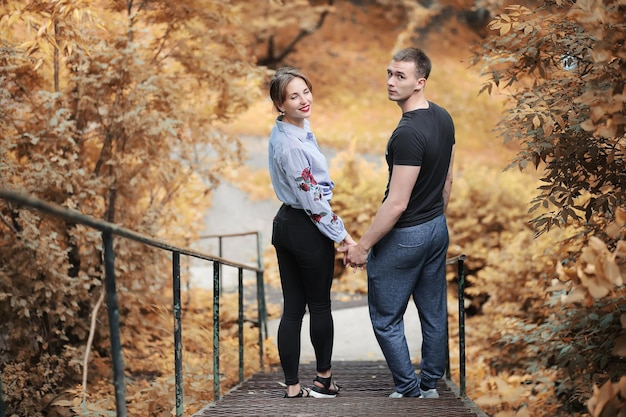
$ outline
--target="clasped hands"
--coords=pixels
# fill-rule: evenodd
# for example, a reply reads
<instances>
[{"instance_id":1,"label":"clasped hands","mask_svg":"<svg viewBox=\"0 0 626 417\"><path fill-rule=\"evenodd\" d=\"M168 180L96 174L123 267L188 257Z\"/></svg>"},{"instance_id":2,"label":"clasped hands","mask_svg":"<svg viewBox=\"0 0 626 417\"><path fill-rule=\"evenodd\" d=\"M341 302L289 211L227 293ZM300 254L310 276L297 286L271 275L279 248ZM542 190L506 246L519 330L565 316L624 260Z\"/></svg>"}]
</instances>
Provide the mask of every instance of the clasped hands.
<instances>
[{"instance_id":1,"label":"clasped hands","mask_svg":"<svg viewBox=\"0 0 626 417\"><path fill-rule=\"evenodd\" d=\"M364 249L361 244L356 242L351 238L347 237L342 243L337 250L340 252L344 253L344 258L343 263L352 267L354 273L359 269L364 269L366 264L369 251Z\"/></svg>"}]
</instances>

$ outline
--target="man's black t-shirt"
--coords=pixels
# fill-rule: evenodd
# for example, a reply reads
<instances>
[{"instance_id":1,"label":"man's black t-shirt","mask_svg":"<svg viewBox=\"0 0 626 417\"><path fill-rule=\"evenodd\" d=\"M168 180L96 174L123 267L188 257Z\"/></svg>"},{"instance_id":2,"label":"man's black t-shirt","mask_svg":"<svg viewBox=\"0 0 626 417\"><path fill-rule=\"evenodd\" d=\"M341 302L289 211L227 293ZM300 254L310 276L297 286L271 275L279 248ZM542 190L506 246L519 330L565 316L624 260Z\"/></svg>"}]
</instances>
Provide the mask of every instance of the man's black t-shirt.
<instances>
[{"instance_id":1,"label":"man's black t-shirt","mask_svg":"<svg viewBox=\"0 0 626 417\"><path fill-rule=\"evenodd\" d=\"M389 185L394 165L420 166L420 173L411 194L410 200L407 208L394 227L408 227L424 223L442 214L444 209L443 190L450 162L452 147L455 143L455 131L452 118L445 109L429 101L429 107L425 109L418 109L404 113L401 120L388 141L386 151L386 159L389 169L389 179L384 199L389 195Z\"/></svg>"}]
</instances>

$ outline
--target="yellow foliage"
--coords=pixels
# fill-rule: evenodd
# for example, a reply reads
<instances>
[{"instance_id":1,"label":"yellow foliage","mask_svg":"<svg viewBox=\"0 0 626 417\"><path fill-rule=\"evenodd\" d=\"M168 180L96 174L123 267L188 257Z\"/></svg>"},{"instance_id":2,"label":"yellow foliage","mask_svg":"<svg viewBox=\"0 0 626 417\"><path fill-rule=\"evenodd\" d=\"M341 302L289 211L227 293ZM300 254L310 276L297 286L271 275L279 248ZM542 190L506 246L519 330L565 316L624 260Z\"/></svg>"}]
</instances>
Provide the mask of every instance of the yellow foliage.
<instances>
[{"instance_id":1,"label":"yellow foliage","mask_svg":"<svg viewBox=\"0 0 626 417\"><path fill-rule=\"evenodd\" d=\"M438 13L408 1L378 0L379 5L360 7L350 2L309 8L309 1L270 2L261 10L255 0L232 3L213 1L151 2L151 8L135 7L129 16L121 3L64 0L49 3L8 1L0 5L0 30L3 103L0 178L6 184L102 219L113 207L117 223L174 242L192 242L203 212L210 203L210 190L222 177L240 184L255 200L272 196L267 173L239 167L244 155L237 137L241 133L267 137L275 116L262 82L272 71L254 67L254 60L264 54L270 37L283 46L300 30L311 31L320 15L329 11L327 24L313 36L305 37L285 63L298 65L311 75L315 89L316 105L312 123L321 145L341 150L331 161L336 188L333 204L356 239L364 233L380 204L388 176L381 158L387 138L400 117L399 108L385 98L384 71L393 50L416 40L413 28L425 28ZM429 98L449 109L455 120L458 139L456 176L448 213L451 240L450 255L467 254L467 330L468 392L496 416L557 416L558 401L554 383L564 375L532 358L539 369L531 375L524 370L524 349L533 349L533 342L510 342L502 355L502 336L523 338L533 332L519 329L550 321L576 325L545 306L553 292L571 306L591 306L594 297L623 296L626 210L617 210L616 222L606 227L607 240L594 236L584 248L577 241L563 242L579 230L558 231L535 239L528 222L527 206L538 184L535 177L498 169L515 146L497 147L490 131L500 113L501 101L476 96L477 77L450 51L469 37L440 35L444 32L456 33L460 25L452 23L419 40L433 57L434 69L429 85ZM16 413L39 416L40 404L52 404L47 413L106 414L115 408L107 356L107 319L101 315L90 363L86 403L75 380L80 375L90 312L102 289L101 239L98 233L46 219L39 214L2 205L0 248L5 263L0 271L0 322L7 323L7 352L14 356L3 364L2 380L10 404L20 403ZM172 314L168 257L122 239L115 240L126 371L131 378L127 388L130 415L171 416L174 402ZM188 292L183 314L185 409L197 410L213 397L212 293ZM235 296L226 293L221 303L221 390L231 388L238 380ZM595 107L581 126L602 136L616 132L621 100L601 97L605 111ZM550 135L565 126L564 118L544 103L534 102L519 114L529 125ZM498 16L492 27L502 33L529 34L538 29L521 21L527 9L517 6ZM366 293L366 273L345 269L337 256L335 292ZM615 409L624 380L597 389L588 407L595 416ZM246 321L244 334L246 376L258 370L258 329ZM270 247L265 257L267 283L279 282L274 253ZM279 363L271 337L265 345L265 364ZM593 50L594 61L608 63L608 48ZM624 356L624 334L616 338L613 355ZM458 325L451 319L451 343L458 343ZM580 20L603 11L573 11ZM591 104L594 95L580 95L575 103ZM451 302L454 306L455 275L450 272ZM269 316L278 317L280 306L268 305ZM546 335L572 338L577 335L555 331ZM335 30L347 21L354 22L350 30ZM51 394L64 392L53 404ZM257 311L244 312L252 321ZM441 4L471 4L447 0Z\"/></svg>"},{"instance_id":2,"label":"yellow foliage","mask_svg":"<svg viewBox=\"0 0 626 417\"><path fill-rule=\"evenodd\" d=\"M626 412L626 401L624 400L626 397L626 376L622 376L618 382L607 382L601 388L595 387L593 396L588 403L588 408L592 417L618 417L623 416Z\"/></svg>"},{"instance_id":3,"label":"yellow foliage","mask_svg":"<svg viewBox=\"0 0 626 417\"><path fill-rule=\"evenodd\" d=\"M617 221L606 226L611 232L607 234L617 240L614 249L610 250L605 242L597 236L591 236L586 245L582 247L576 263L570 266L565 266L559 263L556 268L561 280L567 283L572 282L577 285L579 290L585 291L591 297L596 300L604 298L620 290L626 282L626 226L622 220L625 210L621 208L618 210ZM581 301L581 295L570 294L564 301L568 302Z\"/></svg>"},{"instance_id":4,"label":"yellow foliage","mask_svg":"<svg viewBox=\"0 0 626 417\"><path fill-rule=\"evenodd\" d=\"M100 219L106 216L120 225L176 244L193 241L211 199L207 197L224 169L242 156L238 142L220 133L219 128L255 100L261 73L249 59L245 35L214 30L224 22L237 19L238 11L219 1L151 2L151 7L121 7L119 2L61 0L53 2L5 2L0 5L0 55L2 107L0 114L0 175L2 186L20 190ZM83 372L89 371L91 400L95 408L109 406L98 398L98 378L107 378L111 368L104 366L97 352L108 352L108 327L105 313L99 311L90 369L80 370L93 307L101 292L103 276L102 241L99 233L3 203L0 208L1 229L0 318L2 325L3 387L8 387L4 399L11 413L36 417L43 415L50 394L64 391ZM160 310L151 304L171 278L170 255L124 239L115 239L117 285L125 340L136 341L136 350L128 349L128 371L139 375L137 385L129 384L129 397L147 395L150 400L131 405L141 415L159 415L172 407L141 409L161 405L150 396L166 398L167 385L147 387L165 369L170 379L172 359L162 353L172 332L160 323L171 323L171 311ZM147 325L140 320L145 315L155 322Z\"/></svg>"}]
</instances>

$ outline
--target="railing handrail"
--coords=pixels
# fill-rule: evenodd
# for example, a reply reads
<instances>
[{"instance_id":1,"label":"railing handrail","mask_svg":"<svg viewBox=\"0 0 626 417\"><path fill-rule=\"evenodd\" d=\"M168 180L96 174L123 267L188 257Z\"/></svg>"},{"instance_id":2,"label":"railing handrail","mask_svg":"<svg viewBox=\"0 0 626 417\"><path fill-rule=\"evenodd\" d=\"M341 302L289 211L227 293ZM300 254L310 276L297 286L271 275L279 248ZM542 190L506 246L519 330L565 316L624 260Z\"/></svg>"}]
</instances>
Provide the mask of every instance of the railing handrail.
<instances>
[{"instance_id":1,"label":"railing handrail","mask_svg":"<svg viewBox=\"0 0 626 417\"><path fill-rule=\"evenodd\" d=\"M257 235L261 232L257 231L250 231L246 232L235 233L225 234L219 234L201 235L197 238L202 239L218 238L239 237L251 235Z\"/></svg>"},{"instance_id":2,"label":"railing handrail","mask_svg":"<svg viewBox=\"0 0 626 417\"><path fill-rule=\"evenodd\" d=\"M104 260L105 279L111 336L111 350L112 351L117 417L126 417L125 390L123 364L121 353L118 306L116 293L113 244L112 239L114 234L149 246L172 252L174 297L174 317L176 400L176 417L182 417L183 411L182 378L182 335L180 295L180 254L208 261L213 262L214 320L213 336L214 342L214 387L215 401L219 395L219 319L220 273L222 265L237 268L239 285L239 312L240 366L243 366L243 336L242 332L243 314L242 304L243 278L243 270L256 271L257 285L257 296L259 320L259 354L261 366L263 368L263 327L267 337L267 329L263 282L264 269L262 259L258 259L258 267L232 261L219 256L208 254L192 249L180 247L159 239L134 231L104 220L100 220L72 209L44 201L13 190L0 189L0 198L63 219L71 224L81 224L102 231ZM6 417L1 382L0 385L0 417ZM260 232L248 232L241 234L233 234L226 237L257 233L257 246L260 246ZM240 368L240 380L243 376L243 370Z\"/></svg>"},{"instance_id":3,"label":"railing handrail","mask_svg":"<svg viewBox=\"0 0 626 417\"><path fill-rule=\"evenodd\" d=\"M263 272L263 268L235 262L228 260L216 255L207 254L193 249L179 247L162 240L125 228L116 224L95 218L72 209L49 203L44 201L12 190L0 189L0 199L4 199L30 207L64 219L71 223L83 224L103 232L107 232L171 252L178 252L185 255L209 261L214 261L237 268L241 268L257 272Z\"/></svg>"}]
</instances>

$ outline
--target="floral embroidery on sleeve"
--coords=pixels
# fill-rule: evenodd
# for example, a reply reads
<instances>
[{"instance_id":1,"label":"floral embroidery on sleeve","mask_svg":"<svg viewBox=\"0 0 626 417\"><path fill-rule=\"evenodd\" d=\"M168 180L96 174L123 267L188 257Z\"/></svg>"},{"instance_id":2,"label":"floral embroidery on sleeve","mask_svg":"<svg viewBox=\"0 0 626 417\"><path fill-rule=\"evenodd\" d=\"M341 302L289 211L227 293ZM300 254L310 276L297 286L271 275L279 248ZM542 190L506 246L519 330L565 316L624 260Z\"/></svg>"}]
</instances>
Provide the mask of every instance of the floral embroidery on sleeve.
<instances>
[{"instance_id":1,"label":"floral embroidery on sleeve","mask_svg":"<svg viewBox=\"0 0 626 417\"><path fill-rule=\"evenodd\" d=\"M305 210L306 212L310 217L313 221L315 223L319 223L323 217L327 215L327 213L326 212L318 213L320 214L313 213L309 210Z\"/></svg>"},{"instance_id":2,"label":"floral embroidery on sleeve","mask_svg":"<svg viewBox=\"0 0 626 417\"><path fill-rule=\"evenodd\" d=\"M328 213L324 212L318 213L320 214L313 213L309 210L304 210L315 223L319 223L323 217L325 217ZM333 213L331 217L331 223L334 224L338 223L338 217L337 215Z\"/></svg>"},{"instance_id":3,"label":"floral embroidery on sleeve","mask_svg":"<svg viewBox=\"0 0 626 417\"><path fill-rule=\"evenodd\" d=\"M322 193L318 184L311 172L309 168L305 168L302 172L300 176L295 179L298 184L298 189L308 193L313 193L313 201L317 201L322 200ZM310 210L305 208L305 211L314 223L320 223L323 218L329 214L325 211L318 213L314 213ZM337 224L339 220L336 214L332 213L330 224Z\"/></svg>"},{"instance_id":4,"label":"floral embroidery on sleeve","mask_svg":"<svg viewBox=\"0 0 626 417\"><path fill-rule=\"evenodd\" d=\"M308 192L314 192L314 201L320 200L322 197L321 191L320 191L316 181L311 172L309 168L305 168L302 172L300 177L294 178L298 183L298 188L303 191Z\"/></svg>"}]
</instances>

